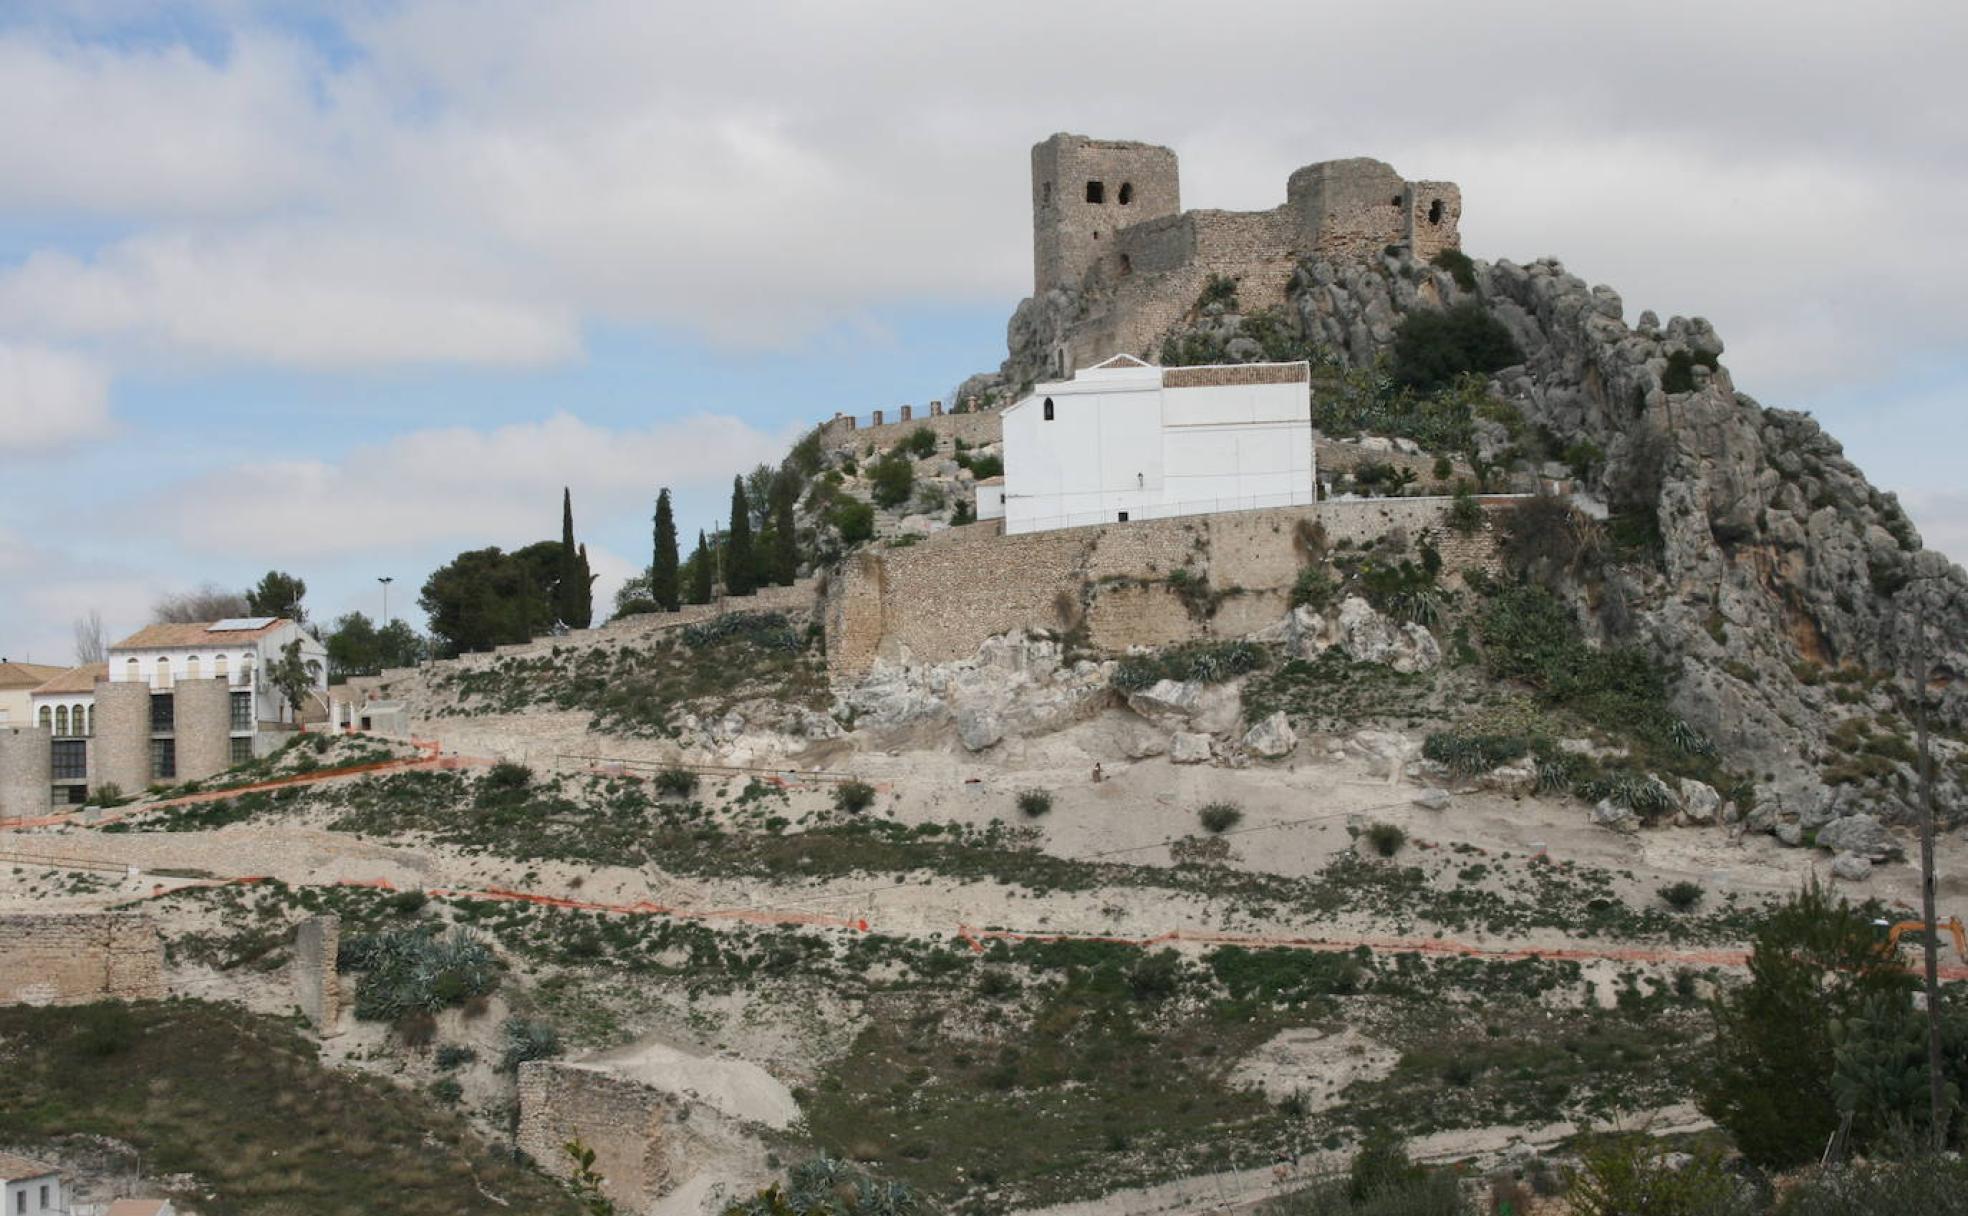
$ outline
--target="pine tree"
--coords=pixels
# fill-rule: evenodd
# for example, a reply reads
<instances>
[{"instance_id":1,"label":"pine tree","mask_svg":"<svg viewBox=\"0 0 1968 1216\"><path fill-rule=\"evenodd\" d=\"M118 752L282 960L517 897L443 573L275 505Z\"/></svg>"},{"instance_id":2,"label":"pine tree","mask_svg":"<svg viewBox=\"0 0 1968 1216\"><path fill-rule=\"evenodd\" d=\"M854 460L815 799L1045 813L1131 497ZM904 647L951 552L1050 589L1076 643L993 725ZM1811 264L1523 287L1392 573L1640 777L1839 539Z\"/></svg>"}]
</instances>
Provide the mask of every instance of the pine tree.
<instances>
[{"instance_id":1,"label":"pine tree","mask_svg":"<svg viewBox=\"0 0 1968 1216\"><path fill-rule=\"evenodd\" d=\"M580 629L586 625L576 623L579 607L578 599L581 573L574 535L574 528L571 507L571 492L564 486L563 493L563 527L553 595L553 609L555 617L563 624Z\"/></svg>"},{"instance_id":2,"label":"pine tree","mask_svg":"<svg viewBox=\"0 0 1968 1216\"><path fill-rule=\"evenodd\" d=\"M704 534L700 529L696 549L691 559L690 602L694 604L709 604L713 593L714 556Z\"/></svg>"},{"instance_id":3,"label":"pine tree","mask_svg":"<svg viewBox=\"0 0 1968 1216\"><path fill-rule=\"evenodd\" d=\"M680 595L678 543L669 489L665 487L659 493L654 514L654 548L650 574L651 597L664 611L676 611L680 606Z\"/></svg>"},{"instance_id":4,"label":"pine tree","mask_svg":"<svg viewBox=\"0 0 1968 1216\"><path fill-rule=\"evenodd\" d=\"M773 551L771 557L772 579L781 585L791 585L797 577L798 560L797 529L795 510L798 493L797 478L788 470L783 470L773 482L772 497Z\"/></svg>"},{"instance_id":5,"label":"pine tree","mask_svg":"<svg viewBox=\"0 0 1968 1216\"><path fill-rule=\"evenodd\" d=\"M722 562L726 594L733 596L750 595L754 589L753 553L750 508L743 477L734 477L728 537Z\"/></svg>"}]
</instances>

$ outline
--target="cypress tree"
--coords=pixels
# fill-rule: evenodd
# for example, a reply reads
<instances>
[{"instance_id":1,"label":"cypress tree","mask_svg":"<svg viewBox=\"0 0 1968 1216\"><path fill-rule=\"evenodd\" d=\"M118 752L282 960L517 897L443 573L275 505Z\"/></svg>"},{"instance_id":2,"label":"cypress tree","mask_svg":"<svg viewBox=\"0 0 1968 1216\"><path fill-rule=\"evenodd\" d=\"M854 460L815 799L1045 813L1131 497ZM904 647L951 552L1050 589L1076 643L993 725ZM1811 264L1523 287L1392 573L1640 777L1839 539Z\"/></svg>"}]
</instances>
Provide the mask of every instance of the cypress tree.
<instances>
[{"instance_id":1,"label":"cypress tree","mask_svg":"<svg viewBox=\"0 0 1968 1216\"><path fill-rule=\"evenodd\" d=\"M797 577L798 555L795 509L798 492L797 480L789 470L782 470L772 486L772 513L774 540L771 564L773 580L781 585L791 585Z\"/></svg>"},{"instance_id":2,"label":"cypress tree","mask_svg":"<svg viewBox=\"0 0 1968 1216\"><path fill-rule=\"evenodd\" d=\"M690 602L694 604L709 604L713 593L713 573L714 559L701 528L696 549L691 559Z\"/></svg>"},{"instance_id":3,"label":"cypress tree","mask_svg":"<svg viewBox=\"0 0 1968 1216\"><path fill-rule=\"evenodd\" d=\"M742 477L734 477L728 537L722 562L726 594L734 596L750 595L754 589L753 553L750 507Z\"/></svg>"},{"instance_id":4,"label":"cypress tree","mask_svg":"<svg viewBox=\"0 0 1968 1216\"><path fill-rule=\"evenodd\" d=\"M669 489L663 487L656 502L654 521L654 545L650 576L651 597L663 611L676 611L680 606L680 595L678 542Z\"/></svg>"},{"instance_id":5,"label":"cypress tree","mask_svg":"<svg viewBox=\"0 0 1968 1216\"><path fill-rule=\"evenodd\" d=\"M552 605L555 619L570 627L585 627L576 624L579 607L577 602L578 584L581 574L577 556L571 507L571 491L563 487L563 523L559 557L556 570Z\"/></svg>"},{"instance_id":6,"label":"cypress tree","mask_svg":"<svg viewBox=\"0 0 1968 1216\"><path fill-rule=\"evenodd\" d=\"M571 601L576 614L566 622L573 627L583 629L591 627L593 616L592 587L593 576L584 542L578 547L578 577Z\"/></svg>"}]
</instances>

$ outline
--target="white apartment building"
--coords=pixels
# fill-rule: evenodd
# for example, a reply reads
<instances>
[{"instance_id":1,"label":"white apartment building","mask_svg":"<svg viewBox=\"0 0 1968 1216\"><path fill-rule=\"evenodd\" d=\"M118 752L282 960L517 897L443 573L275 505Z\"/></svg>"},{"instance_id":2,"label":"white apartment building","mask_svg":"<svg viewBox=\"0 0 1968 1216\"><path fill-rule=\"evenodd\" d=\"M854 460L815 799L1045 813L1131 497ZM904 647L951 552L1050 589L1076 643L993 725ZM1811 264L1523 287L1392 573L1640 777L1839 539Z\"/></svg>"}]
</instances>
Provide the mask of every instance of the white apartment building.
<instances>
[{"instance_id":1,"label":"white apartment building","mask_svg":"<svg viewBox=\"0 0 1968 1216\"><path fill-rule=\"evenodd\" d=\"M1077 372L1070 380L1038 384L1028 396L1003 411L1004 513L1006 534L1173 516L1313 504L1316 500L1314 435L1311 424L1310 369L1306 362L1161 368L1124 354ZM987 518L980 490L978 518Z\"/></svg>"}]
</instances>

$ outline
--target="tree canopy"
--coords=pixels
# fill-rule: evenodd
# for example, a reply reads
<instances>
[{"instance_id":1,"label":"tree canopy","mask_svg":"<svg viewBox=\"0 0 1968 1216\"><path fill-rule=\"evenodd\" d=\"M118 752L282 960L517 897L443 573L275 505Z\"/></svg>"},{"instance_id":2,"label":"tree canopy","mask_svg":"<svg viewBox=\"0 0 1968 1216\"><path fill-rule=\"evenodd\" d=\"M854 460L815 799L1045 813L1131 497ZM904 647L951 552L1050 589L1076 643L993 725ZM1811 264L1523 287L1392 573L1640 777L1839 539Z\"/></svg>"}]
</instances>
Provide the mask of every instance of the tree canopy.
<instances>
[{"instance_id":1,"label":"tree canopy","mask_svg":"<svg viewBox=\"0 0 1968 1216\"><path fill-rule=\"evenodd\" d=\"M496 546L466 552L428 576L417 602L429 617L432 634L443 654L450 655L524 641L547 630L553 624L553 593L560 549L559 542L545 541L508 554Z\"/></svg>"}]
</instances>

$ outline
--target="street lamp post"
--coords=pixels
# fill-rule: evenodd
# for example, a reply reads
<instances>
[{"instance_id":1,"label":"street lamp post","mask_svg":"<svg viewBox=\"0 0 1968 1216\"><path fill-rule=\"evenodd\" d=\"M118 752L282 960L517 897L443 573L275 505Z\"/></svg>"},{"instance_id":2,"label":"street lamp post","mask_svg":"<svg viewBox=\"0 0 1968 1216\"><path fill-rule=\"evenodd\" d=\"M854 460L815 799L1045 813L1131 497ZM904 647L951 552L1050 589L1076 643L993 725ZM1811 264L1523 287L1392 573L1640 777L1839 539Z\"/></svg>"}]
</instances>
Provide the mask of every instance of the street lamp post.
<instances>
[{"instance_id":1,"label":"street lamp post","mask_svg":"<svg viewBox=\"0 0 1968 1216\"><path fill-rule=\"evenodd\" d=\"M384 625L386 628L390 621L388 603L389 586L393 581L393 576L379 576L377 580L383 587L383 607Z\"/></svg>"}]
</instances>

